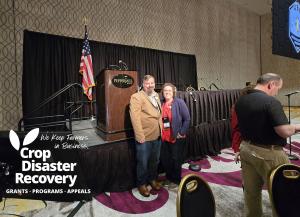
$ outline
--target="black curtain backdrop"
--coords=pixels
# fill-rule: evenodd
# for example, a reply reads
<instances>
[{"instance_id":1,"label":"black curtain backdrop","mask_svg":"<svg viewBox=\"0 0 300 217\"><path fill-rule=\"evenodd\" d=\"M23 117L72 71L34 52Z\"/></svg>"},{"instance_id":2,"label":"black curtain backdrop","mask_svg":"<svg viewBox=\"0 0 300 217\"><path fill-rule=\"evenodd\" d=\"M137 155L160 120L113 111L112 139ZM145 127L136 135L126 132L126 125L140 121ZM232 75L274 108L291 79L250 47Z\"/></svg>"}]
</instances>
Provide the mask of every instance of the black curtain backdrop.
<instances>
[{"instance_id":1,"label":"black curtain backdrop","mask_svg":"<svg viewBox=\"0 0 300 217\"><path fill-rule=\"evenodd\" d=\"M23 116L27 115L38 105L44 100L68 84L76 82L81 84L82 77L79 72L79 68L83 39L78 39L29 31L25 29L24 34L23 61L23 81L22 92ZM196 59L194 55L189 55L149 49L138 47L107 43L90 41L93 62L94 74L94 78L104 69L113 64L117 64L121 60L127 63L129 70L137 70L140 82L145 74L151 74L155 76L157 83L171 82L177 86L179 90L191 85L197 89ZM30 116L56 115L64 113L63 104L66 100L69 100L73 97L69 93L65 93ZM83 99L87 100L84 95ZM82 91L77 94L82 94Z\"/></svg>"},{"instance_id":2,"label":"black curtain backdrop","mask_svg":"<svg viewBox=\"0 0 300 217\"><path fill-rule=\"evenodd\" d=\"M188 92L178 91L176 96L184 100L188 107L191 117L190 127L187 134L187 140L185 148L185 159L187 160L205 156L208 155L217 155L222 149L230 147L231 143L230 111L231 107L236 101L240 95L241 90L236 89L236 90L205 91L198 91Z\"/></svg>"}]
</instances>

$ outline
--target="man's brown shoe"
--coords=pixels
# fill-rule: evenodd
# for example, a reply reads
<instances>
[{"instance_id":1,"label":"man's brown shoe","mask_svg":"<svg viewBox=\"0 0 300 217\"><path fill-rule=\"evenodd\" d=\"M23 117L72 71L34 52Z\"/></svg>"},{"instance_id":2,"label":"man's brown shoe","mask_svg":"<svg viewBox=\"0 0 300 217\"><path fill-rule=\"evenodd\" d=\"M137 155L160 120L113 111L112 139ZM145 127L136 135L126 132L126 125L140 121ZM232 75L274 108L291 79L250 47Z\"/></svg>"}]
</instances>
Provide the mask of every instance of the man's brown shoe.
<instances>
[{"instance_id":1,"label":"man's brown shoe","mask_svg":"<svg viewBox=\"0 0 300 217\"><path fill-rule=\"evenodd\" d=\"M155 190L160 190L161 186L161 184L155 180L154 180L150 182L151 187Z\"/></svg>"},{"instance_id":2,"label":"man's brown shoe","mask_svg":"<svg viewBox=\"0 0 300 217\"><path fill-rule=\"evenodd\" d=\"M145 197L149 197L150 195L150 193L147 188L146 185L142 185L138 187L138 190L141 195Z\"/></svg>"}]
</instances>

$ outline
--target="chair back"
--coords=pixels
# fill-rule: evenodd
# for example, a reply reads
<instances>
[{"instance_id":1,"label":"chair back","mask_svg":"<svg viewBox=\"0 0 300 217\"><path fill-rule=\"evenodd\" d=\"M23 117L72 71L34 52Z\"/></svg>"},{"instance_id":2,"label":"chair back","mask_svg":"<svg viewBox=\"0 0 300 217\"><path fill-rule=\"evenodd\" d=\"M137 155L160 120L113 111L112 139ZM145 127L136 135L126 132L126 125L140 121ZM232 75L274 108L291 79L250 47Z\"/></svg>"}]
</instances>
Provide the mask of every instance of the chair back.
<instances>
[{"instance_id":1,"label":"chair back","mask_svg":"<svg viewBox=\"0 0 300 217\"><path fill-rule=\"evenodd\" d=\"M215 202L213 194L207 182L198 175L194 174L190 174L182 178L179 186L177 196L176 205L177 213L177 217L214 217L216 211L215 206Z\"/></svg>"},{"instance_id":2,"label":"chair back","mask_svg":"<svg viewBox=\"0 0 300 217\"><path fill-rule=\"evenodd\" d=\"M276 211L279 217L294 217L299 216L299 209L298 205L300 201L300 167L296 165L290 164L283 164L274 169L271 173L269 180L269 191L271 199L272 205Z\"/></svg>"}]
</instances>

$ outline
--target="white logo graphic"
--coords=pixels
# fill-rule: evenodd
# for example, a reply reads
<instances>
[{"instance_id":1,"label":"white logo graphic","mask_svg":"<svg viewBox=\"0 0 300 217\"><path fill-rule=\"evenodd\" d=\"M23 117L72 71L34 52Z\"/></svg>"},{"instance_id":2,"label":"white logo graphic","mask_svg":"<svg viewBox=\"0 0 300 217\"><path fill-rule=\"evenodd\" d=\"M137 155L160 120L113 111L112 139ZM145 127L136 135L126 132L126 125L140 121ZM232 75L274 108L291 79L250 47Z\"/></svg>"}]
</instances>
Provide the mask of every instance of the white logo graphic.
<instances>
[{"instance_id":1,"label":"white logo graphic","mask_svg":"<svg viewBox=\"0 0 300 217\"><path fill-rule=\"evenodd\" d=\"M39 128L35 128L28 133L25 137L21 147L19 136L12 130L10 130L9 137L11 143L14 148L15 149L20 152L20 156L22 157L22 164L21 166L22 172L15 173L15 184L52 184L54 183L59 184L68 184L71 188L75 183L78 175L64 174L65 172L69 173L73 173L78 163L70 163L58 161L59 162L52 162L50 159L52 155L50 150L45 149L41 150L38 149L32 150L24 146L26 146L34 142L37 138L39 134ZM26 174L23 172L31 172L31 174ZM40 172L37 174L32 174L32 172ZM44 136L42 134L41 138ZM46 172L48 174L43 174Z\"/></svg>"},{"instance_id":2,"label":"white logo graphic","mask_svg":"<svg viewBox=\"0 0 300 217\"><path fill-rule=\"evenodd\" d=\"M39 128L34 128L36 129L31 130L25 137L23 141L23 145L21 146L25 146L31 144L38 136L39 132ZM18 135L12 130L10 130L9 137L11 143L13 147L17 150L21 149L20 148L20 141Z\"/></svg>"}]
</instances>

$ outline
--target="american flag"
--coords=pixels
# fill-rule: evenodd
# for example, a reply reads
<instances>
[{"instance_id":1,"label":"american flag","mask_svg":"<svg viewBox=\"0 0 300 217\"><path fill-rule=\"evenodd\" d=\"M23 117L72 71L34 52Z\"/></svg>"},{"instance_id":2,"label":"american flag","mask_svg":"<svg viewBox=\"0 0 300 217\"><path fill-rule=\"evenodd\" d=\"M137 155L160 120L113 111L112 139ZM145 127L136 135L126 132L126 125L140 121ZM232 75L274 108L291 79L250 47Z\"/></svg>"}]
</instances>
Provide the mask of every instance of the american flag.
<instances>
[{"instance_id":1,"label":"american flag","mask_svg":"<svg viewBox=\"0 0 300 217\"><path fill-rule=\"evenodd\" d=\"M86 94L89 100L92 100L92 87L95 86L93 69L91 52L89 43L88 39L87 26L85 26L85 33L83 45L81 60L80 65L80 69L79 71L82 75L82 85L84 93L85 94Z\"/></svg>"}]
</instances>

